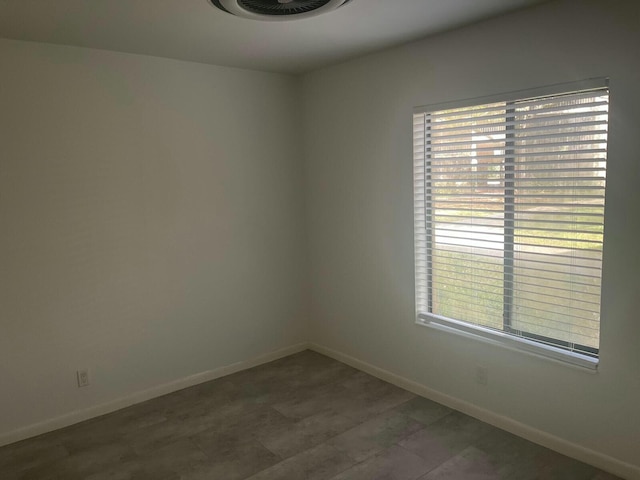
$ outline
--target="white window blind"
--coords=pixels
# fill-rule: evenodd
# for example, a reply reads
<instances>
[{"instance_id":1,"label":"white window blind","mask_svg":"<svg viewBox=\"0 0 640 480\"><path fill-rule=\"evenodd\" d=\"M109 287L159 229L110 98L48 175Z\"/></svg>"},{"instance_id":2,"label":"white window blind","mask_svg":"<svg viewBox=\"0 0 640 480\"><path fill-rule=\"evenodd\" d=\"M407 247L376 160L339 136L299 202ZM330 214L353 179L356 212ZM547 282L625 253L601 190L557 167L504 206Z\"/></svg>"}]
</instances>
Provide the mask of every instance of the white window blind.
<instances>
[{"instance_id":1,"label":"white window blind","mask_svg":"<svg viewBox=\"0 0 640 480\"><path fill-rule=\"evenodd\" d=\"M419 321L500 338L574 359L574 363L595 364L599 351L600 304L607 146L608 89L604 85L583 90L534 96L520 94L518 98L463 106L416 110L413 123L414 157L416 299Z\"/></svg>"}]
</instances>

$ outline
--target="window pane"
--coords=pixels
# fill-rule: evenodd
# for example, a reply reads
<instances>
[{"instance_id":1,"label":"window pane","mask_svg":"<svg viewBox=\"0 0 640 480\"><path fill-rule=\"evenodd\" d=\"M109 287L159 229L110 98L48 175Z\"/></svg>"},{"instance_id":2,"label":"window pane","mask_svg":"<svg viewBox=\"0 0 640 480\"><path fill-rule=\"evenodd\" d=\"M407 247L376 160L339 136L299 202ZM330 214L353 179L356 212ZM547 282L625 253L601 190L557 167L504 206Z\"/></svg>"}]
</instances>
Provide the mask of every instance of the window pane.
<instances>
[{"instance_id":1,"label":"window pane","mask_svg":"<svg viewBox=\"0 0 640 480\"><path fill-rule=\"evenodd\" d=\"M515 143L516 147L515 200L517 222L515 232L514 292L512 302L512 327L517 330L597 349L599 342L600 285L603 231L605 175L606 123L600 122L607 109L606 96L573 99L570 95L516 109ZM533 134L527 128L539 127Z\"/></svg>"},{"instance_id":2,"label":"window pane","mask_svg":"<svg viewBox=\"0 0 640 480\"><path fill-rule=\"evenodd\" d=\"M502 122L505 114L505 104L501 103L478 108L457 109L454 114L442 112L430 119L429 130L431 141L430 163L431 173L431 208L434 239L431 253L432 293L432 313L498 329L502 329L503 299L504 291L502 257L504 230L504 168L502 162L505 146L505 125L494 126L495 121Z\"/></svg>"}]
</instances>

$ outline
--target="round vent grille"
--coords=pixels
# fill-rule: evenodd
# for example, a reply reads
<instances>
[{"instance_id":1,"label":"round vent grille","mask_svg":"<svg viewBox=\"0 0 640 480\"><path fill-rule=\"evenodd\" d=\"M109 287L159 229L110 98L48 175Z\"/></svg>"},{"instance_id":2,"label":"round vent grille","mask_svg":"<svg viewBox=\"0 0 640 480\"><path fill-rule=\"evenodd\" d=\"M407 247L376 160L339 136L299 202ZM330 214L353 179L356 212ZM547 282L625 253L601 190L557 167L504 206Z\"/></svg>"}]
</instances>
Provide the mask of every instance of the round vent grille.
<instances>
[{"instance_id":1,"label":"round vent grille","mask_svg":"<svg viewBox=\"0 0 640 480\"><path fill-rule=\"evenodd\" d=\"M222 10L241 17L264 20L286 20L304 18L321 14L337 8L349 2L351 0L210 0L211 3Z\"/></svg>"},{"instance_id":2,"label":"round vent grille","mask_svg":"<svg viewBox=\"0 0 640 480\"><path fill-rule=\"evenodd\" d=\"M238 4L245 9L256 14L269 15L295 15L312 11L317 9L329 3L329 0L292 0L288 2L280 2L277 0L268 1L262 0L237 0Z\"/></svg>"}]
</instances>

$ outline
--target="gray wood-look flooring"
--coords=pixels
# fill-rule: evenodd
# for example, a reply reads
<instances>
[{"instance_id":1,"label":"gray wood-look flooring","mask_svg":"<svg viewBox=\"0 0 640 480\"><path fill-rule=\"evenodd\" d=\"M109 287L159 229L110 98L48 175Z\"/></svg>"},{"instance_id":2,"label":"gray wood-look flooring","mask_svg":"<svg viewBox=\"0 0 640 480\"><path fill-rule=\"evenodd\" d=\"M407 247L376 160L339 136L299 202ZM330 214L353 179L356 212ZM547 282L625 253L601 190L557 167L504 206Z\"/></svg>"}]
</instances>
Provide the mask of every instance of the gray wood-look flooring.
<instances>
[{"instance_id":1,"label":"gray wood-look flooring","mask_svg":"<svg viewBox=\"0 0 640 480\"><path fill-rule=\"evenodd\" d=\"M0 448L0 477L4 480L144 480L203 480L289 480L374 480L516 479L601 480L617 478L592 467L529 442L446 407L420 397L312 351L306 351L264 365L168 395L48 434Z\"/></svg>"}]
</instances>

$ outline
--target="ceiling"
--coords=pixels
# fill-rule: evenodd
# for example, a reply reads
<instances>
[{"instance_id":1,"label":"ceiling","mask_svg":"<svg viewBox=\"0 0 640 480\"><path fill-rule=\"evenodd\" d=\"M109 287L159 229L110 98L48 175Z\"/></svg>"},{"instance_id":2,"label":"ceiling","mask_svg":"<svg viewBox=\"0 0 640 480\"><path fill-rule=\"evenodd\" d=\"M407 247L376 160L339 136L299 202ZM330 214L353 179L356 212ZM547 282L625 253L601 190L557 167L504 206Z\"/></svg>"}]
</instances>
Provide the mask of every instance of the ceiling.
<instances>
[{"instance_id":1,"label":"ceiling","mask_svg":"<svg viewBox=\"0 0 640 480\"><path fill-rule=\"evenodd\" d=\"M281 22L263 22L239 18L216 9L206 0L0 0L0 37L86 47L149 55L258 70L302 73L357 56L471 23L540 2L542 0L353 0L338 10L312 18Z\"/></svg>"}]
</instances>

